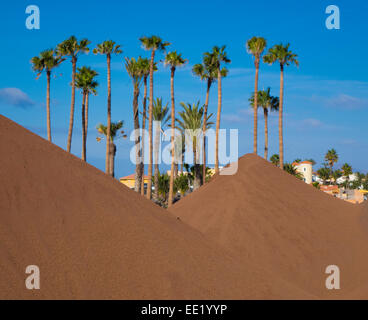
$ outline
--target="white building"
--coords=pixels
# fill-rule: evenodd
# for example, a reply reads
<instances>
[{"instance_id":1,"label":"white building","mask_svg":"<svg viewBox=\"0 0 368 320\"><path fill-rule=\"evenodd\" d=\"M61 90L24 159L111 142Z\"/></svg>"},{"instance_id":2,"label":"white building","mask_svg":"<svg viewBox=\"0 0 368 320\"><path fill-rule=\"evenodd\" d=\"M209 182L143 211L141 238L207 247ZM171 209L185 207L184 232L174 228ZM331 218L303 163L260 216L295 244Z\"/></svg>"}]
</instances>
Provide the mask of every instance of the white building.
<instances>
[{"instance_id":1,"label":"white building","mask_svg":"<svg viewBox=\"0 0 368 320\"><path fill-rule=\"evenodd\" d=\"M354 172L353 174L349 175L349 181L352 182L358 180L358 178ZM341 184L345 182L346 181L346 177L344 176L341 177L336 180L337 184Z\"/></svg>"},{"instance_id":2,"label":"white building","mask_svg":"<svg viewBox=\"0 0 368 320\"><path fill-rule=\"evenodd\" d=\"M302 174L304 182L308 183L306 184L310 184L313 182L312 178L313 170L313 166L312 162L308 161L303 161L298 163L296 162L295 162L292 164L298 172Z\"/></svg>"}]
</instances>

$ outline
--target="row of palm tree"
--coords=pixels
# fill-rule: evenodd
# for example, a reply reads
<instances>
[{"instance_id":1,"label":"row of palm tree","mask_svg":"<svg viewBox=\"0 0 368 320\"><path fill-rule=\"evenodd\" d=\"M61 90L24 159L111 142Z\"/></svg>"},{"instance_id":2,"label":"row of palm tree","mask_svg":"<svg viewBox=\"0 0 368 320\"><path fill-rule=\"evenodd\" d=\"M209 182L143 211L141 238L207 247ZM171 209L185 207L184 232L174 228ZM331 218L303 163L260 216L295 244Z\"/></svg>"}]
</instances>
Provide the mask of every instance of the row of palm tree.
<instances>
[{"instance_id":1,"label":"row of palm tree","mask_svg":"<svg viewBox=\"0 0 368 320\"><path fill-rule=\"evenodd\" d=\"M32 58L31 62L33 69L37 74L37 79L42 72L46 72L47 78L47 125L48 139L51 143L50 98L50 85L51 73L54 68L58 66L69 57L72 64L71 101L69 124L67 143L67 151L71 152L75 107L75 92L76 88L81 89L83 97L82 100L82 128L83 136L82 159L86 162L86 142L88 126L88 117L89 93L97 94L96 88L98 84L94 78L98 75L97 72L88 67L77 68L77 62L80 55L89 53L90 50L88 46L91 42L87 39L78 40L75 36L72 36L56 46L56 49L51 49L41 52L40 55ZM111 55L123 53L119 46L114 41L108 40L98 44L92 53L106 55L107 63L107 82L108 86L107 109L107 124L106 153L106 159L105 170L107 174L113 175L113 171L110 167L110 158L111 130Z\"/></svg>"},{"instance_id":2,"label":"row of palm tree","mask_svg":"<svg viewBox=\"0 0 368 320\"><path fill-rule=\"evenodd\" d=\"M203 54L202 63L194 65L192 72L202 80L206 82L206 95L204 105L181 103L183 111L179 112L180 119L175 118L175 103L174 82L176 69L188 62L176 51L166 52L169 43L164 41L159 36L140 37L141 45L151 53L150 58L125 58L125 68L132 80L133 86L133 119L136 135L135 139L136 151L135 190L144 194L144 137L137 133L142 129L143 135L148 125L148 175L147 198L151 199L152 195L153 153L153 120L165 120L170 108L162 106L162 100L154 98L154 73L157 69L155 58L157 53L165 53L164 65L170 67L171 123L171 173L169 185L168 205L172 205L174 194L174 180L178 170L178 166L175 161L175 149L180 148L175 141L174 134L177 122L179 130L203 128L202 149L202 161L204 165L200 167L199 150L194 150L194 182L195 188L206 182L206 140L205 135L206 131L213 123L209 121L212 115L208 116L209 95L212 84L217 81L218 93L216 125L215 156L215 172L219 173L219 160L218 155L222 102L222 79L228 75L228 69L224 66L231 62L227 54L225 46L214 46L212 50ZM71 101L69 125L67 144L67 151L71 152L72 136L74 121L75 97L75 88L80 89L82 94L82 128L83 136L82 159L86 161L86 144L88 125L89 94L96 94L97 83L95 79L97 72L88 67L77 68L78 57L90 51L89 46L91 42L87 39L78 40L73 36L57 45L56 49L47 50L31 60L33 68L39 75L45 70L48 79L47 92L47 117L48 137L51 142L50 105L50 80L52 70L69 57L72 64ZM254 152L257 153L257 107L262 107L264 111L265 123L265 158L268 158L268 124L267 119L269 111L279 111L279 133L280 165L282 169L283 161L282 116L283 94L283 77L284 67L292 63L298 65L297 56L289 50L289 45L277 45L269 49L267 54L263 56L263 62L270 64L279 62L281 71L280 80L280 98L270 96L270 89L258 91L258 82L260 62L267 44L265 39L260 37L254 37L246 42L247 51L253 55L256 70L255 79L255 93L251 98L251 104L254 109ZM120 46L110 39L99 44L93 50L93 54L106 55L107 71L107 111L106 140L106 155L105 170L107 174L114 175L113 160L115 148L113 144L111 114L111 63L112 55L118 55L122 53ZM142 126L139 120L139 102L140 88L143 81L144 87L142 117ZM159 171L156 160L154 184L158 184ZM199 142L197 137L191 137L192 143L195 148ZM147 109L148 80L149 76L149 105ZM156 140L161 136L156 133ZM156 190L153 198L157 198Z\"/></svg>"},{"instance_id":3,"label":"row of palm tree","mask_svg":"<svg viewBox=\"0 0 368 320\"><path fill-rule=\"evenodd\" d=\"M269 112L279 111L279 98L271 95L270 92L270 88L265 89L267 90L259 90L257 96L253 93L250 99L249 99L251 107L255 110L256 99L258 108L262 108L263 109L264 119L265 128L264 129L265 140L264 153L264 157L267 161L268 159L268 116Z\"/></svg>"},{"instance_id":4,"label":"row of palm tree","mask_svg":"<svg viewBox=\"0 0 368 320\"><path fill-rule=\"evenodd\" d=\"M277 44L270 48L267 53L263 57L263 62L267 64L271 65L277 62L280 66L280 90L278 107L279 115L279 146L280 168L283 169L284 159L283 136L283 108L284 86L284 70L285 66L289 66L291 64L299 65L296 54L295 54L289 50L290 45ZM262 37L253 37L246 42L247 52L253 55L256 72L255 73L255 79L254 92L258 92L258 83L260 62L267 45L267 41ZM258 133L258 94L255 94L253 99L254 117L254 147L253 152L257 155L258 147L257 143Z\"/></svg>"}]
</instances>

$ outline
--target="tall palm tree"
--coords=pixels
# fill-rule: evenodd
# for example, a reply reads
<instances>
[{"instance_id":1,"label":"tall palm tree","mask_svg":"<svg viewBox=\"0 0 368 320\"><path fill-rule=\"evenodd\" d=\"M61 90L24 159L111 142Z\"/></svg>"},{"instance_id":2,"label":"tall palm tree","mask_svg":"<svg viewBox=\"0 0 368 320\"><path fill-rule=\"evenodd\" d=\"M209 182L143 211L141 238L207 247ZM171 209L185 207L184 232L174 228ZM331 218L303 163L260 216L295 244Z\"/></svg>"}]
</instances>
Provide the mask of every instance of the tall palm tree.
<instances>
[{"instance_id":1,"label":"tall palm tree","mask_svg":"<svg viewBox=\"0 0 368 320\"><path fill-rule=\"evenodd\" d=\"M254 55L254 62L256 71L255 74L255 79L254 92L258 92L258 84L259 68L261 57L266 47L267 43L265 39L261 37L253 37L246 42L246 48L248 53ZM254 153L257 154L257 143L258 133L257 135L258 127L258 118L257 120L258 112L258 97L259 96L255 95L253 110L254 108Z\"/></svg>"},{"instance_id":2,"label":"tall palm tree","mask_svg":"<svg viewBox=\"0 0 368 320\"><path fill-rule=\"evenodd\" d=\"M333 171L333 168L334 164L338 162L339 157L335 149L333 148L329 150L328 150L324 158L330 168L330 172L332 175ZM336 182L336 179L335 180Z\"/></svg>"},{"instance_id":3,"label":"tall palm tree","mask_svg":"<svg viewBox=\"0 0 368 320\"><path fill-rule=\"evenodd\" d=\"M144 161L145 139L145 132L146 122L147 114L146 116L147 88L147 79L150 73L150 60L146 58L142 58L140 65L141 70L143 74L144 91L143 100L142 124L142 131L141 148L142 152L141 157L142 157L141 168L141 176L144 177ZM141 185L141 195L144 195L144 178L142 178ZM157 65L158 64L154 63L154 70L152 71L157 71Z\"/></svg>"},{"instance_id":4,"label":"tall palm tree","mask_svg":"<svg viewBox=\"0 0 368 320\"><path fill-rule=\"evenodd\" d=\"M164 61L165 65L170 66L171 74L171 78L170 82L171 86L171 129L172 133L171 138L171 146L172 160L171 165L170 182L169 187L168 208L172 205L173 200L174 186L174 177L175 155L175 141L174 143L175 135L175 109L174 86L174 78L175 72L177 67L183 66L188 60L182 58L181 54L178 54L177 51L172 51L167 54Z\"/></svg>"},{"instance_id":5,"label":"tall palm tree","mask_svg":"<svg viewBox=\"0 0 368 320\"><path fill-rule=\"evenodd\" d=\"M155 165L154 176L154 187L155 189L153 199L157 201L158 199L158 194L159 162L159 149L161 132L167 123L169 119L169 114L168 116L169 109L167 104L163 106L162 98L157 98L154 102L152 113L153 115L153 119L160 124L156 126L155 135L155 141L154 146L155 154L154 161Z\"/></svg>"},{"instance_id":6,"label":"tall palm tree","mask_svg":"<svg viewBox=\"0 0 368 320\"><path fill-rule=\"evenodd\" d=\"M231 61L227 56L227 54L225 50L226 46L218 47L219 46L214 46L211 53L206 53L205 58L209 64L213 65L217 73L218 89L218 105L216 125L216 132L215 155L215 173L219 172L218 146L219 140L220 120L221 116L222 98L222 84L221 80L224 75L221 69L221 63L230 63ZM227 71L226 74L227 76Z\"/></svg>"},{"instance_id":7,"label":"tall palm tree","mask_svg":"<svg viewBox=\"0 0 368 320\"><path fill-rule=\"evenodd\" d=\"M149 115L149 158L148 173L147 196L148 199L151 199L152 185L152 152L153 148L152 135L153 137L152 130L152 120L153 98L153 83L154 61L156 51L165 51L166 47L171 44L163 41L160 37L154 35L150 37L142 37L139 39L146 50L151 50L150 71L150 92Z\"/></svg>"},{"instance_id":8,"label":"tall palm tree","mask_svg":"<svg viewBox=\"0 0 368 320\"><path fill-rule=\"evenodd\" d=\"M82 91L82 151L82 160L86 161L86 147L88 127L88 116L89 94L91 93L95 95L97 94L97 90L98 82L94 78L99 74L93 70L89 67L84 66L84 67L78 69L76 76L76 88L81 89Z\"/></svg>"},{"instance_id":9,"label":"tall palm tree","mask_svg":"<svg viewBox=\"0 0 368 320\"><path fill-rule=\"evenodd\" d=\"M104 136L107 140L108 135L108 131L109 131L110 131L110 140L109 138L110 149L109 147L110 153L109 160L110 162L109 167L111 168L112 176L113 177L115 176L115 172L114 170L115 166L115 162L116 148L115 141L120 138L126 138L127 136L124 130L120 130L124 127L124 123L123 121L120 121L116 122L112 122L109 130L106 128L108 127L102 124L98 124L96 128L98 132L101 136L100 136L95 139L99 142L101 141Z\"/></svg>"},{"instance_id":10,"label":"tall palm tree","mask_svg":"<svg viewBox=\"0 0 368 320\"><path fill-rule=\"evenodd\" d=\"M299 65L299 61L297 59L297 55L291 52L289 49L290 44L284 45L280 44L274 46L268 50L268 52L263 58L264 63L272 64L278 62L280 66L280 91L279 100L280 98L279 107L279 144L280 164L280 168L283 169L284 158L283 137L283 103L284 81L284 67L292 64Z\"/></svg>"},{"instance_id":11,"label":"tall palm tree","mask_svg":"<svg viewBox=\"0 0 368 320\"><path fill-rule=\"evenodd\" d=\"M211 85L216 81L217 77L217 72L214 65L213 66L210 53L204 53L203 63L194 65L192 70L193 74L197 76L202 80L207 81L207 86L205 103L204 107L203 128L202 127L203 135L203 165L202 180L202 184L207 183L203 177L205 177L206 163L206 139L205 135L206 121L208 110L209 100L209 96ZM227 73L227 68L221 68L222 77L226 77Z\"/></svg>"},{"instance_id":12,"label":"tall palm tree","mask_svg":"<svg viewBox=\"0 0 368 320\"><path fill-rule=\"evenodd\" d=\"M141 163L139 159L141 155L140 139L140 135L137 133L140 128L139 119L138 102L140 91L140 86L142 79L144 75L141 64L142 64L142 59L140 56L138 59L125 57L125 67L128 73L132 80L133 84L133 114L135 134L136 158L135 186L135 191L140 192L142 181L142 176Z\"/></svg>"},{"instance_id":13,"label":"tall palm tree","mask_svg":"<svg viewBox=\"0 0 368 320\"><path fill-rule=\"evenodd\" d=\"M270 88L266 89L268 90L264 90L258 91L258 107L264 108L263 109L264 113L265 127L265 140L264 157L267 161L268 157L268 113L274 111L278 111L279 107L279 98L270 95ZM256 98L254 92L249 100L251 104L252 108L254 108Z\"/></svg>"},{"instance_id":14,"label":"tall palm tree","mask_svg":"<svg viewBox=\"0 0 368 320\"><path fill-rule=\"evenodd\" d=\"M107 40L97 45L97 46L93 51L94 54L101 54L106 55L107 67L107 83L108 87L107 108L107 138L106 151L105 172L108 174L113 176L113 171L110 167L111 160L109 159L110 153L110 139L111 131L110 133L111 123L111 55L114 54L118 55L122 53L122 51L119 44L118 46L113 40Z\"/></svg>"},{"instance_id":15,"label":"tall palm tree","mask_svg":"<svg viewBox=\"0 0 368 320\"><path fill-rule=\"evenodd\" d=\"M72 89L71 100L71 104L68 135L67 146L67 152L71 152L71 148L72 138L74 119L75 99L75 81L77 60L79 55L85 53L89 53L89 49L88 46L91 42L87 39L82 39L79 42L75 36L71 36L71 37L65 40L57 46L56 52L60 56L70 57L72 64L72 81L71 85Z\"/></svg>"},{"instance_id":16,"label":"tall palm tree","mask_svg":"<svg viewBox=\"0 0 368 320\"><path fill-rule=\"evenodd\" d=\"M350 180L349 178L352 173L353 173L351 165L347 164L349 163L344 163L342 167L341 168L342 173L345 178L345 180L344 184L346 189L349 189L350 185Z\"/></svg>"},{"instance_id":17,"label":"tall palm tree","mask_svg":"<svg viewBox=\"0 0 368 320\"><path fill-rule=\"evenodd\" d=\"M183 110L178 113L180 118L176 119L178 126L179 130L183 133L189 134L190 141L184 141L188 144L192 144L193 152L193 160L194 174L193 189L195 190L200 187L201 183L201 169L199 157L198 146L201 133L200 134L199 129L202 129L203 122L204 106L199 107L199 101L195 104L180 102ZM214 123L209 121L213 114L210 114L206 119L206 130L210 128Z\"/></svg>"},{"instance_id":18,"label":"tall palm tree","mask_svg":"<svg viewBox=\"0 0 368 320\"><path fill-rule=\"evenodd\" d=\"M46 96L47 116L47 129L48 141L52 141L51 132L51 126L50 103L50 90L51 74L53 69L61 64L65 59L55 56L55 53L53 49L49 49L41 52L39 56L34 56L31 60L32 67L35 72L37 72L37 80L43 72L46 72L47 80L47 92Z\"/></svg>"}]
</instances>

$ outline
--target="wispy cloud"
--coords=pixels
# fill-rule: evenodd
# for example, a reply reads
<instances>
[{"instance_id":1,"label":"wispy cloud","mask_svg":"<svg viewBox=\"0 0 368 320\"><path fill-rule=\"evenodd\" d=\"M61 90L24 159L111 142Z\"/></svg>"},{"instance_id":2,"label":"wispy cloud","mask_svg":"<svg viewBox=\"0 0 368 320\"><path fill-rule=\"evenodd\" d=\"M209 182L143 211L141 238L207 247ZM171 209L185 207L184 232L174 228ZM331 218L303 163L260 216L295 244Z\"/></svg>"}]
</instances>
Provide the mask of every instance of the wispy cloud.
<instances>
[{"instance_id":1,"label":"wispy cloud","mask_svg":"<svg viewBox=\"0 0 368 320\"><path fill-rule=\"evenodd\" d=\"M351 139L347 138L346 139L342 139L340 142L340 144L348 146L354 146L358 145L358 143L355 139Z\"/></svg>"},{"instance_id":2,"label":"wispy cloud","mask_svg":"<svg viewBox=\"0 0 368 320\"><path fill-rule=\"evenodd\" d=\"M302 120L302 124L306 126L315 128L322 127L324 125L323 122L318 119L313 118L310 118Z\"/></svg>"},{"instance_id":3,"label":"wispy cloud","mask_svg":"<svg viewBox=\"0 0 368 320\"><path fill-rule=\"evenodd\" d=\"M368 99L364 99L345 94L341 94L339 95L331 98L325 99L325 105L328 107L338 108L342 109L353 110L364 108L368 108Z\"/></svg>"},{"instance_id":4,"label":"wispy cloud","mask_svg":"<svg viewBox=\"0 0 368 320\"><path fill-rule=\"evenodd\" d=\"M29 107L35 105L35 102L24 92L18 88L4 88L0 89L0 103L17 107L24 108Z\"/></svg>"}]
</instances>

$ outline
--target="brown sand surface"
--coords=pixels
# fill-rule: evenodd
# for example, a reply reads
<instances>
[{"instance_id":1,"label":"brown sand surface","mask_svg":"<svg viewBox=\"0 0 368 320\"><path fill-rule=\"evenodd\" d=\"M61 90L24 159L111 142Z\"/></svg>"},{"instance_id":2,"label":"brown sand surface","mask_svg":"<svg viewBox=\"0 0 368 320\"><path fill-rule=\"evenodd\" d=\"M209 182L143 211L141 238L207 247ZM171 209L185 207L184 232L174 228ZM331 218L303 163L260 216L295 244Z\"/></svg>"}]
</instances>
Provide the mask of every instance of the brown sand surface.
<instances>
[{"instance_id":1,"label":"brown sand surface","mask_svg":"<svg viewBox=\"0 0 368 320\"><path fill-rule=\"evenodd\" d=\"M368 219L364 221L368 214L368 206L365 206L366 216L360 206L354 205L326 194L288 174L256 155L249 154L240 158L238 172L232 176L215 176L208 184L184 198L173 206L171 211L182 220L202 232L209 238L246 260L272 272L277 276L320 298L348 298L350 294L368 282ZM325 272L327 265L336 265L340 268L341 290L327 290L325 286L327 276ZM368 299L368 289L363 298Z\"/></svg>"},{"instance_id":2,"label":"brown sand surface","mask_svg":"<svg viewBox=\"0 0 368 320\"><path fill-rule=\"evenodd\" d=\"M207 299L247 299L312 298L312 295L268 273L260 266L238 260L232 253L207 240L204 235L100 171L0 115L0 299ZM26 290L25 285L25 270L28 265L39 265L41 278L41 290Z\"/></svg>"}]
</instances>

